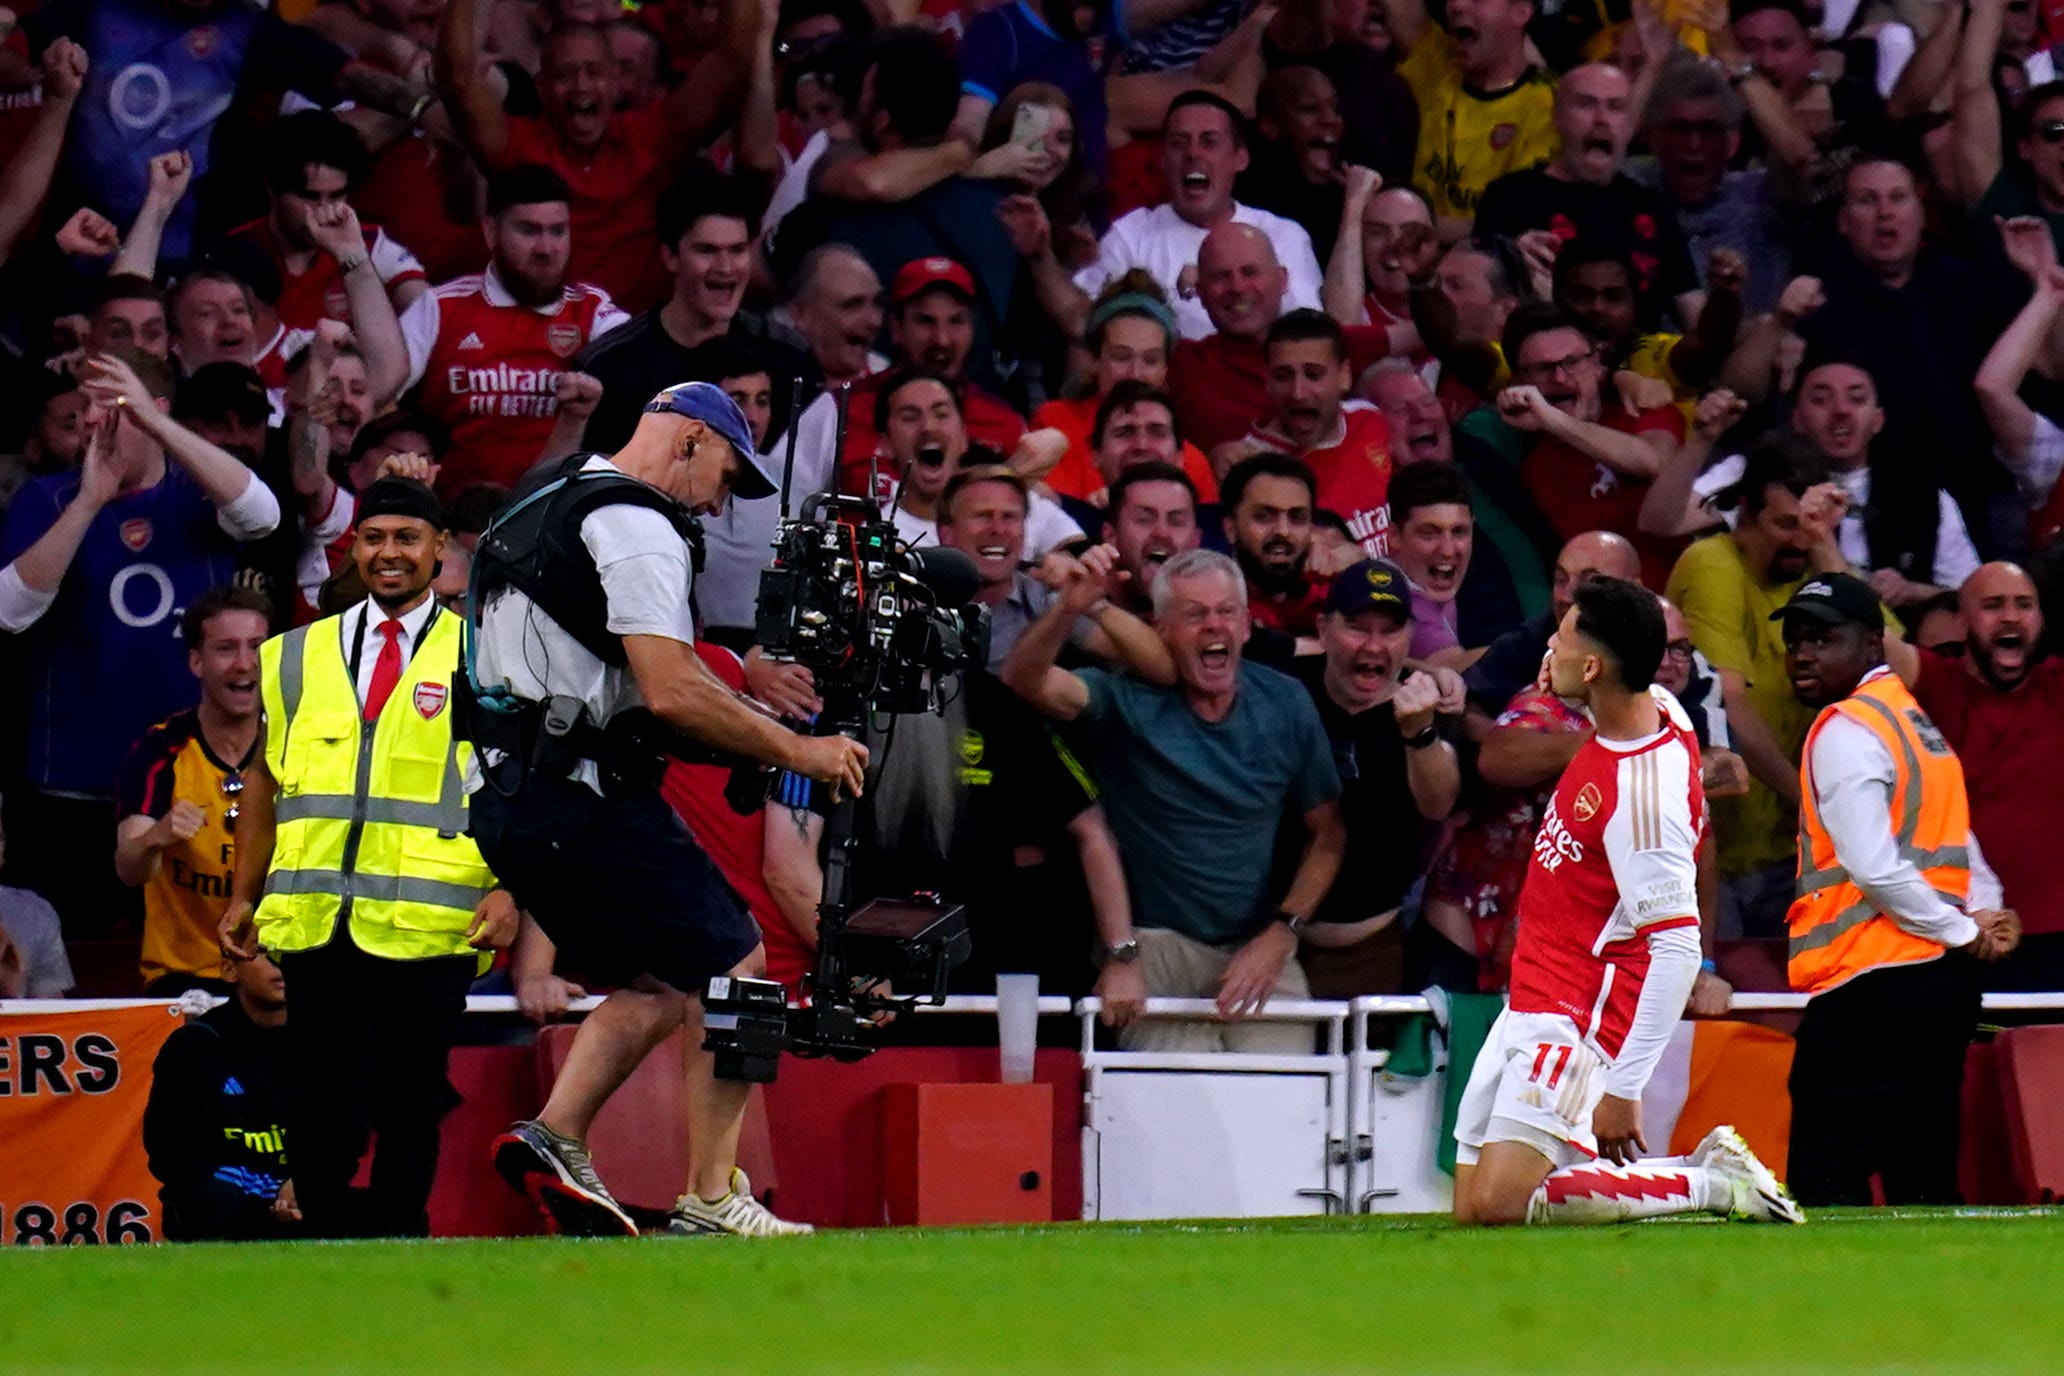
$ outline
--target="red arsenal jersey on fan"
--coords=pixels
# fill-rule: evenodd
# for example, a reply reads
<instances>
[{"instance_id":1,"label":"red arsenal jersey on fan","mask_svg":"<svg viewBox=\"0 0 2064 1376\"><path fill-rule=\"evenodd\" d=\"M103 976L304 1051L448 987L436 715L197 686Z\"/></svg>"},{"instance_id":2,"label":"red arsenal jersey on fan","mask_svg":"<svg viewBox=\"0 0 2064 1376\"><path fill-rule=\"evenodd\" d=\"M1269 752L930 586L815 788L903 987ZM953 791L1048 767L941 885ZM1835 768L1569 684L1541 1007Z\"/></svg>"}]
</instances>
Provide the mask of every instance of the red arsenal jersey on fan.
<instances>
[{"instance_id":1,"label":"red arsenal jersey on fan","mask_svg":"<svg viewBox=\"0 0 2064 1376\"><path fill-rule=\"evenodd\" d=\"M1651 480L1621 473L1555 438L1535 436L1520 466L1520 478L1559 540L1566 541L1591 530L1624 532L1641 556L1643 584L1659 591L1665 584L1684 541L1640 533L1638 513ZM1683 413L1671 405L1631 415L1610 395L1598 424L1628 434L1662 433L1681 443L1686 431Z\"/></svg>"},{"instance_id":2,"label":"red arsenal jersey on fan","mask_svg":"<svg viewBox=\"0 0 2064 1376\"><path fill-rule=\"evenodd\" d=\"M349 322L349 306L342 272L329 253L317 250L307 272L293 274L268 219L260 218L232 230L228 236L259 248L270 259L281 280L281 294L274 308L282 324L289 329L313 331L323 318ZM394 241L378 225L362 223L362 234L371 265L390 294L401 283L425 280L424 268L409 251Z\"/></svg>"},{"instance_id":3,"label":"red arsenal jersey on fan","mask_svg":"<svg viewBox=\"0 0 2064 1376\"><path fill-rule=\"evenodd\" d=\"M1537 834L1521 897L1508 1005L1513 1012L1565 1014L1606 1057L1617 1057L1632 1021L1650 960L1645 937L1653 930L1698 925L1695 852L1706 821L1696 736L1680 705L1665 690L1652 689L1664 719L1661 731L1637 741L1607 741L1595 736L1580 748L1555 789Z\"/></svg>"},{"instance_id":4,"label":"red arsenal jersey on fan","mask_svg":"<svg viewBox=\"0 0 2064 1376\"><path fill-rule=\"evenodd\" d=\"M613 116L601 144L591 152L570 148L543 117L512 117L507 120L508 143L502 164L538 163L558 173L570 187L571 251L569 277L598 284L631 310L644 310L666 299L672 280L662 261L654 230L660 194L673 183L691 149L682 147L672 102L663 102Z\"/></svg>"},{"instance_id":5,"label":"red arsenal jersey on fan","mask_svg":"<svg viewBox=\"0 0 2064 1376\"><path fill-rule=\"evenodd\" d=\"M1379 411L1363 401L1344 402L1339 424L1329 442L1301 453L1279 430L1258 424L1248 437L1280 452L1300 458L1312 472L1317 484L1316 505L1341 517L1366 557L1388 556L1389 517L1387 494L1392 469L1387 422Z\"/></svg>"},{"instance_id":6,"label":"red arsenal jersey on fan","mask_svg":"<svg viewBox=\"0 0 2064 1376\"><path fill-rule=\"evenodd\" d=\"M447 497L479 482L513 485L537 460L552 430L557 411L556 386L578 350L628 319L601 289L587 284L568 284L557 303L539 309L515 301L491 266L486 273L444 283L412 304L401 317L418 409L448 425L453 440L438 477L439 492Z\"/></svg>"},{"instance_id":7,"label":"red arsenal jersey on fan","mask_svg":"<svg viewBox=\"0 0 2064 1376\"><path fill-rule=\"evenodd\" d=\"M1242 438L1272 410L1266 389L1266 356L1262 343L1214 333L1201 339L1179 341L1171 357L1167 386L1173 398L1181 431L1187 441L1208 453L1223 443ZM1379 326L1358 326L1345 328L1350 373L1357 376L1388 353L1387 329Z\"/></svg>"}]
</instances>

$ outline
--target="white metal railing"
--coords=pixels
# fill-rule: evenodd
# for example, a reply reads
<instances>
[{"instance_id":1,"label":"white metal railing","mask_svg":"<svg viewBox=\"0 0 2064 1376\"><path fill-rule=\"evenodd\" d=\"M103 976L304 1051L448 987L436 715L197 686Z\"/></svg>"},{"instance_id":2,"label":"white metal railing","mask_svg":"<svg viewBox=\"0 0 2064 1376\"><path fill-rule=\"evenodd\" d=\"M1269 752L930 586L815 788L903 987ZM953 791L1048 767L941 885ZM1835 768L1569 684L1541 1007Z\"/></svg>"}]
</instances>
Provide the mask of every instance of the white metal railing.
<instances>
[{"instance_id":1,"label":"white metal railing","mask_svg":"<svg viewBox=\"0 0 2064 1376\"><path fill-rule=\"evenodd\" d=\"M1354 1007L1377 1016L1399 1016L1432 1012L1432 1003L1418 995L1367 996L1352 1003L1314 1000L1276 1001L1249 1017L1232 1021L1302 1021L1317 1024L1348 1016ZM0 999L0 1015L67 1013L170 1006L177 998L124 998L40 999ZM1981 1003L1985 1011L2002 1012L2064 1010L2064 991L2017 993L1987 993ZM1807 994L1735 992L1728 1012L1797 1012L1806 1008ZM1221 1020L1213 1000L1153 998L1146 1001L1144 1017ZM995 1015L997 999L988 995L954 995L941 1005L920 1004L917 1012L934 1015ZM1063 996L1050 995L1039 998L1037 1011L1041 1017L1095 1015L1103 1006L1095 997L1072 1001ZM513 995L471 995L466 1000L466 1012L473 1014L515 1014L520 1011ZM603 998L591 995L569 1002L568 1012L586 1013L600 1006Z\"/></svg>"}]
</instances>

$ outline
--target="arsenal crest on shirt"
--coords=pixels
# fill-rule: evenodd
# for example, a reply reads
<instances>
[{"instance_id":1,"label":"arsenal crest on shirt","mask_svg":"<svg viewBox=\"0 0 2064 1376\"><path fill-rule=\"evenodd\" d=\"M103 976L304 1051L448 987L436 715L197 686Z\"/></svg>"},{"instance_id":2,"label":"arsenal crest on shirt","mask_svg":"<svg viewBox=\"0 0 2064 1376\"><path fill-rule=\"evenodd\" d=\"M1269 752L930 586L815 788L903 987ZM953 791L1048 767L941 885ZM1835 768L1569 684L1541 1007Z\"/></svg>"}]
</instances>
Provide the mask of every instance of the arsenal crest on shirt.
<instances>
[{"instance_id":1,"label":"arsenal crest on shirt","mask_svg":"<svg viewBox=\"0 0 2064 1376\"><path fill-rule=\"evenodd\" d=\"M122 522L118 530L119 537L124 546L132 552L141 552L150 544L154 533L152 521L148 518L135 518Z\"/></svg>"},{"instance_id":2,"label":"arsenal crest on shirt","mask_svg":"<svg viewBox=\"0 0 2064 1376\"><path fill-rule=\"evenodd\" d=\"M423 719L432 721L444 709L448 696L448 688L444 683L426 681L418 684L413 692L413 705Z\"/></svg>"},{"instance_id":3,"label":"arsenal crest on shirt","mask_svg":"<svg viewBox=\"0 0 2064 1376\"><path fill-rule=\"evenodd\" d=\"M578 351L583 341L583 335L579 326L568 323L554 323L546 329L546 342L555 354L563 358L570 358Z\"/></svg>"}]
</instances>

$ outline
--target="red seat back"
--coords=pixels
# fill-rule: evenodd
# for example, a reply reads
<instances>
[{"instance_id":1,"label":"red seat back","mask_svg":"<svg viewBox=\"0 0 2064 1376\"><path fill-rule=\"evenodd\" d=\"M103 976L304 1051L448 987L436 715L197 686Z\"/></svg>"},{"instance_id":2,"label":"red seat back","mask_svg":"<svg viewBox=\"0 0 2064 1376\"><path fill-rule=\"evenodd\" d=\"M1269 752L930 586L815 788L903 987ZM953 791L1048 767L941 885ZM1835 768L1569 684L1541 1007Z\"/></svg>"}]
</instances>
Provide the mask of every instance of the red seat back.
<instances>
[{"instance_id":1,"label":"red seat back","mask_svg":"<svg viewBox=\"0 0 2064 1376\"><path fill-rule=\"evenodd\" d=\"M2064 1026L2048 1025L2010 1028L1997 1035L1994 1045L2015 1179L2028 1203L2053 1203L2064 1198L2064 1096L2056 1091L2064 1081Z\"/></svg>"}]
</instances>

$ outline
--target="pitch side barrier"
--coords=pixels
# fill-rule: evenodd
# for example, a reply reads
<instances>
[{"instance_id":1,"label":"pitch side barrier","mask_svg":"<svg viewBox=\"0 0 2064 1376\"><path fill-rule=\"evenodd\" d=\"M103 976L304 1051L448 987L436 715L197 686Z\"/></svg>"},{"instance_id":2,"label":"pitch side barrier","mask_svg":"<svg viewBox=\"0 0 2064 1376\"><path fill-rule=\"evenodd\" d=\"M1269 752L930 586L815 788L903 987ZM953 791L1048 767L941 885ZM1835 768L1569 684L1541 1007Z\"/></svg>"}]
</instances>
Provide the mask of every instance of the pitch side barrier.
<instances>
[{"instance_id":1,"label":"pitch side barrier","mask_svg":"<svg viewBox=\"0 0 2064 1376\"><path fill-rule=\"evenodd\" d=\"M1275 1001L1253 1019L1311 1028L1310 1053L1130 1052L1115 1049L1113 1034L1100 1027L1101 1000L1043 996L1036 1005L1041 1018L1076 1017L1083 1074L1082 1132L1083 1216L1089 1219L1167 1219L1444 1211L1451 1205L1452 1181L1439 1167L1447 1062L1446 1037L1396 1038L1398 1019L1428 1019L1445 1029L1445 1000L1416 995L1365 997L1350 1001ZM8 1038L10 1018L177 1007L196 1012L214 1001L191 996L182 1002L159 999L0 1000L0 1038ZM1219 1021L1210 999L1148 999L1140 1016L1148 1020ZM2064 992L1987 994L1982 1005L1989 1012L2064 1012ZM990 996L957 996L917 1011L930 1017L995 1017L999 1000ZM1807 996L1789 993L1735 993L1732 1012L1797 1012ZM520 1013L513 995L475 995L466 1000L471 1016L511 1017ZM603 1000L590 996L571 1003L571 1014L590 1012ZM1417 1045L1417 1054L1393 1052L1392 1043Z\"/></svg>"}]
</instances>

